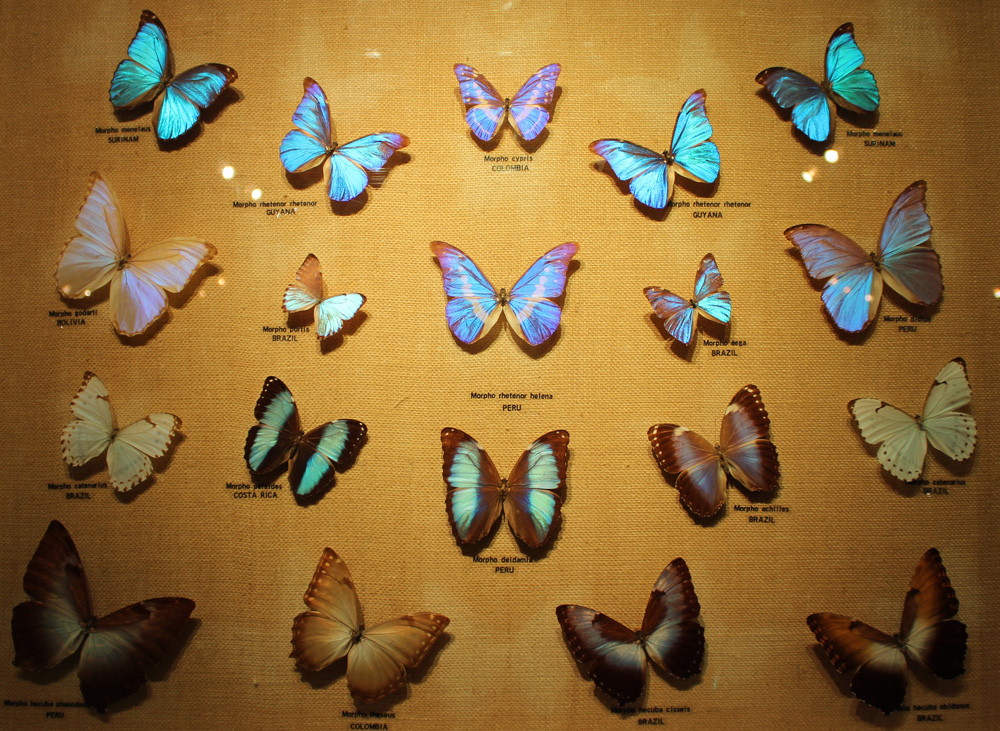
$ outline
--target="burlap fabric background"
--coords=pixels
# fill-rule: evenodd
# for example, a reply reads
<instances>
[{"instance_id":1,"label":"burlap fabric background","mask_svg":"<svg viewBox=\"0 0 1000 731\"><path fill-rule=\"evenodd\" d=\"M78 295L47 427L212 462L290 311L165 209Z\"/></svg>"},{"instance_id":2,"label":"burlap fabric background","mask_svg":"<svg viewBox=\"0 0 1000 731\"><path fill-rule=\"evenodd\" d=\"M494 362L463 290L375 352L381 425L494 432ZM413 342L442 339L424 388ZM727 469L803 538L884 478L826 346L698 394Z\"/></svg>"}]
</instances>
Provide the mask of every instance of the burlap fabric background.
<instances>
[{"instance_id":1,"label":"burlap fabric background","mask_svg":"<svg viewBox=\"0 0 1000 731\"><path fill-rule=\"evenodd\" d=\"M112 143L94 128L150 125L150 113L119 121L106 98L110 79L137 26L142 3L3 2L0 12L0 143L3 147L4 476L0 605L6 613L24 598L20 577L49 520L62 520L82 553L98 615L148 597L180 594L198 602L191 631L145 692L115 707L111 723L121 727L347 728L384 722L387 728L628 728L651 716L672 726L707 728L855 728L917 725L920 713L938 713L949 727L993 728L998 677L995 327L996 323L997 11L990 3L844 2L805 12L800 2L617 3L497 2L163 3L153 8L168 29L178 71L212 60L238 69L236 91L187 146L162 151L149 131L134 142ZM968 709L902 712L887 719L854 700L813 641L804 618L813 611L837 611L894 632L913 568L930 545L941 550L970 632L966 674L956 682L911 679L908 704L968 704ZM946 289L939 307L913 333L881 317L920 314L889 294L868 334L855 339L838 338L783 230L796 223L828 223L872 249L889 205L908 184L923 177ZM444 511L439 431L449 425L475 435L505 474L531 440L556 427L571 433L565 523L550 551L501 574L455 545ZM324 545L339 551L354 576L369 625L413 610L445 613L452 625L406 692L369 708L392 717L357 717L342 674L303 679L288 657L291 624ZM136 251L171 235L202 236L220 251L151 336L131 343L113 333L105 290L88 303L61 301L51 276L94 169L118 192ZM558 603L584 603L637 627L656 575L677 555L687 559L701 601L708 648L702 675L679 684L650 671L640 714L614 715L575 666L554 617ZM747 495L734 488L718 521L694 522L655 465L645 433L650 424L675 421L714 438L729 398L747 382L761 387L783 469L775 524L749 523ZM562 329L550 346L534 351L499 329L484 347L462 348L447 330L439 269L427 245L439 239L467 250L497 286L510 286L537 256L565 240L580 242L579 265L569 278ZM306 426L345 416L366 421L370 437L354 467L315 506L297 506L281 474L278 498L238 499L226 483L249 483L242 448L260 386L272 374L292 388ZM879 396L916 414L940 366L957 355L967 359L980 438L972 461L957 467L930 453L924 479L965 481L942 496L887 479L850 424L846 403L854 397ZM819 79L830 32L850 19L884 96L876 130L901 132L894 147L867 147L843 118L836 128L834 165L802 145L753 80L761 68L785 64ZM60 458L59 435L86 369L102 376L122 425L156 410L180 415L184 434L148 488L127 502L98 487L78 501L48 484L104 481L104 468L70 473ZM359 211L331 211L322 182L289 181L276 154L308 74L325 87L341 143L382 129L406 133L413 142ZM643 215L586 148L597 137L621 137L664 150L684 98L703 87L723 166L715 193L678 187L676 208L659 221ZM509 128L486 150L470 138L451 68L469 62L508 95L544 64L561 62L560 92L546 139L526 151ZM734 302L732 358L700 343L684 358L665 340L641 291L648 284L689 292L699 260L714 252ZM309 251L323 262L327 293L359 290L369 297L363 321L327 353L311 334L276 343L263 327L287 325L280 295ZM36 678L0 661L0 695L6 701L79 702L75 664ZM0 726L43 726L54 707L4 706ZM236 207L258 189L266 202L318 201L289 216ZM471 392L547 392L514 413ZM478 555L499 558L524 555L505 526ZM750 202L713 219L693 216L698 201ZM528 171L495 171L484 155L525 155ZM101 719L84 708L64 708L72 727L102 727ZM90 309L85 325L62 325L50 311ZM0 634L0 658L13 658L10 634Z\"/></svg>"}]
</instances>

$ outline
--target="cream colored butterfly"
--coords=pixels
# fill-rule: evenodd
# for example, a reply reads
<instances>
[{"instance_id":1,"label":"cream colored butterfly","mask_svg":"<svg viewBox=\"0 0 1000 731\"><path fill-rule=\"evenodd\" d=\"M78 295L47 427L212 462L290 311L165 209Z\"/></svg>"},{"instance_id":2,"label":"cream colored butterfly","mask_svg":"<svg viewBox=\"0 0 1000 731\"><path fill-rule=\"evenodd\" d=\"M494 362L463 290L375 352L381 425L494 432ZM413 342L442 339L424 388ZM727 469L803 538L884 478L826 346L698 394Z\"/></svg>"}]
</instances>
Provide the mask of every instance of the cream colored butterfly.
<instances>
[{"instance_id":1,"label":"cream colored butterfly","mask_svg":"<svg viewBox=\"0 0 1000 731\"><path fill-rule=\"evenodd\" d=\"M81 466L107 452L107 460L112 488L119 492L127 492L150 476L153 471L151 460L165 454L181 422L178 417L167 413L152 414L119 430L106 387L94 373L86 372L83 383L70 405L74 418L63 430L61 440L63 458L70 466Z\"/></svg>"},{"instance_id":2,"label":"cream colored butterfly","mask_svg":"<svg viewBox=\"0 0 1000 731\"><path fill-rule=\"evenodd\" d=\"M60 295L70 298L87 297L110 282L110 305L116 330L122 335L133 336L141 334L168 309L166 292L181 292L200 265L217 254L214 246L191 238L179 237L167 239L134 255L130 254L128 232L116 195L97 172L91 174L87 196L76 220L78 235L68 241L60 257L55 274Z\"/></svg>"},{"instance_id":3,"label":"cream colored butterfly","mask_svg":"<svg viewBox=\"0 0 1000 731\"><path fill-rule=\"evenodd\" d=\"M325 338L333 335L340 331L346 321L354 317L366 300L364 295L356 293L342 294L323 299L322 271L319 260L314 254L309 254L296 273L296 281L287 287L283 299L283 310L290 313L316 308L316 329L318 338Z\"/></svg>"},{"instance_id":4,"label":"cream colored butterfly","mask_svg":"<svg viewBox=\"0 0 1000 731\"><path fill-rule=\"evenodd\" d=\"M922 414L912 417L895 407L877 399L855 399L847 405L857 423L866 442L873 445L881 444L877 457L882 466L898 479L909 482L918 479L922 472L928 442L952 460L962 461L970 457L974 449L976 438L976 423L971 415L957 410L971 403L971 394L965 361L956 357L940 370L927 397Z\"/></svg>"}]
</instances>

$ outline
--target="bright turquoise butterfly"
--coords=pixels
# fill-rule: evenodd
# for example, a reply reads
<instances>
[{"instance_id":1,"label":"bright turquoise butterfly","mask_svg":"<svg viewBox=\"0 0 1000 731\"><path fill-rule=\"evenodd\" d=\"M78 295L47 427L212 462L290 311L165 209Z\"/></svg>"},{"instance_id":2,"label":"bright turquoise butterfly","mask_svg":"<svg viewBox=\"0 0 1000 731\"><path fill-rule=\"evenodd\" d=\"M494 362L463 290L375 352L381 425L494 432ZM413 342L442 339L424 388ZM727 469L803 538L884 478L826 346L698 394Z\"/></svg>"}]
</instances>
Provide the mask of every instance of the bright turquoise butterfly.
<instances>
[{"instance_id":1,"label":"bright turquoise butterfly","mask_svg":"<svg viewBox=\"0 0 1000 731\"><path fill-rule=\"evenodd\" d=\"M139 28L128 49L128 58L120 62L114 74L110 89L110 99L115 109L131 109L154 99L165 89L164 94L157 99L154 111L154 124L158 140L175 139L190 130L200 118L201 111L213 103L222 91L237 79L237 72L228 66L213 63L197 66L173 77L171 54L165 29L155 14L148 10L143 10Z\"/></svg>"},{"instance_id":2,"label":"bright turquoise butterfly","mask_svg":"<svg viewBox=\"0 0 1000 731\"><path fill-rule=\"evenodd\" d=\"M827 46L824 81L820 85L808 77L790 69L781 67L768 68L757 75L756 82L765 85L781 108L793 107L792 120L795 127L815 142L824 142L832 137L835 119L834 104L857 113L872 113L878 108L880 99L876 81L871 72L860 67L866 59L855 42L853 23L845 23L833 33Z\"/></svg>"},{"instance_id":3,"label":"bright turquoise butterfly","mask_svg":"<svg viewBox=\"0 0 1000 731\"><path fill-rule=\"evenodd\" d=\"M720 158L717 146L709 140L713 132L705 108L705 90L698 90L687 99L678 116L675 126L670 149L661 154L624 140L604 139L593 142L589 149L607 160L618 177L624 181L631 181L630 190L637 201L653 208L664 208L672 198L674 177L676 173L698 182L713 183L717 180L720 169Z\"/></svg>"}]
</instances>

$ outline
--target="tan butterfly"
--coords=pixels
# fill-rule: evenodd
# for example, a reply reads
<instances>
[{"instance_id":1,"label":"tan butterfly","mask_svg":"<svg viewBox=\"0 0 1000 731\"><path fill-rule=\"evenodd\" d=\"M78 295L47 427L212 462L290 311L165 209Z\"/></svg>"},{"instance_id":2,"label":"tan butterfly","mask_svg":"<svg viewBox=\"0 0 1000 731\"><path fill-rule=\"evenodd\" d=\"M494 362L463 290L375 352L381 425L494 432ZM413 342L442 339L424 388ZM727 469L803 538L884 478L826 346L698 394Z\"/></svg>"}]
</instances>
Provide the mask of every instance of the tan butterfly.
<instances>
[{"instance_id":1,"label":"tan butterfly","mask_svg":"<svg viewBox=\"0 0 1000 731\"><path fill-rule=\"evenodd\" d=\"M407 668L413 668L420 662L449 623L449 619L441 614L421 613L402 617L365 629L360 604L346 564L332 549L326 548L303 599L310 610L296 616L293 623L292 656L300 668L310 671L320 671L346 655L348 684L352 696L363 702L374 702L404 685Z\"/></svg>"}]
</instances>

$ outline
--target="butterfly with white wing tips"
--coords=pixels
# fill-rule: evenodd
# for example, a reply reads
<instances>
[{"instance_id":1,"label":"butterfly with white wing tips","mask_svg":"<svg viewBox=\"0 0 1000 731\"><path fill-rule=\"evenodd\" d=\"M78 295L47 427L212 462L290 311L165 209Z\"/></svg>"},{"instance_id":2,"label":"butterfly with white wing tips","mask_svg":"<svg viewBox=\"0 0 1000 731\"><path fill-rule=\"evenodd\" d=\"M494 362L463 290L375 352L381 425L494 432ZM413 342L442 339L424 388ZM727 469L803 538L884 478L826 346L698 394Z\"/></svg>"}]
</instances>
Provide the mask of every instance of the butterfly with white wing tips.
<instances>
[{"instance_id":1,"label":"butterfly with white wing tips","mask_svg":"<svg viewBox=\"0 0 1000 731\"><path fill-rule=\"evenodd\" d=\"M847 236L827 226L812 224L797 225L788 229L783 233L799 250L810 276L814 279L829 279L823 288L822 301L837 328L847 332L860 332L872 322L881 300L883 281L910 302L925 306L934 304L940 299L943 289L940 260L937 253L929 247L929 238L932 230L926 208L926 181L920 180L913 183L899 195L891 207L882 228L877 251L869 254Z\"/></svg>"},{"instance_id":2,"label":"butterfly with white wing tips","mask_svg":"<svg viewBox=\"0 0 1000 731\"><path fill-rule=\"evenodd\" d=\"M953 679L965 673L964 663L967 647L966 624L952 618L958 613L959 603L937 549L931 548L925 552L914 573L905 599L899 633L891 636L869 625L842 615L826 613L811 614L807 619L807 623L836 669L842 673L856 672L850 686L855 697L887 714L901 709L906 692L908 663L922 666L941 679Z\"/></svg>"},{"instance_id":3,"label":"butterfly with white wing tips","mask_svg":"<svg viewBox=\"0 0 1000 731\"><path fill-rule=\"evenodd\" d=\"M686 345L690 344L695 328L695 317L696 313L718 323L725 324L729 322L731 314L731 298L729 294L721 290L724 282L713 254L708 254L702 259L696 276L694 297L690 299L683 298L665 289L654 287L648 287L643 291L657 316L664 320L664 326L672 337Z\"/></svg>"},{"instance_id":4,"label":"butterfly with white wing tips","mask_svg":"<svg viewBox=\"0 0 1000 731\"><path fill-rule=\"evenodd\" d=\"M85 703L104 714L109 705L138 691L146 682L144 666L158 663L177 640L195 605L191 599L176 597L150 599L127 606L101 618L95 616L91 605L88 586L79 554L67 530L60 522L52 520L29 564L23 580L24 590L32 599L15 606L11 623L15 653L14 665L32 673L54 668L80 650L77 674Z\"/></svg>"},{"instance_id":5,"label":"butterfly with white wing tips","mask_svg":"<svg viewBox=\"0 0 1000 731\"><path fill-rule=\"evenodd\" d=\"M849 401L848 408L867 443L880 446L877 455L880 464L896 478L908 482L918 479L922 473L928 442L952 460L963 461L972 456L977 436L975 419L969 414L958 410L970 404L971 394L965 361L961 358L955 358L944 366L937 375L926 399L922 413L914 417L891 405L877 399L863 398Z\"/></svg>"},{"instance_id":6,"label":"butterfly with white wing tips","mask_svg":"<svg viewBox=\"0 0 1000 731\"><path fill-rule=\"evenodd\" d=\"M640 630L636 631L595 610L575 605L563 605L556 608L556 614L572 653L577 662L587 667L588 675L598 687L622 705L635 701L641 696L645 681L647 658L664 670L682 680L700 673L705 649L704 629L698 621L700 607L686 562L678 557L666 567L657 579L648 601Z\"/></svg>"},{"instance_id":7,"label":"butterfly with white wing tips","mask_svg":"<svg viewBox=\"0 0 1000 731\"><path fill-rule=\"evenodd\" d=\"M673 424L661 424L650 427L647 435L652 444L653 454L663 472L677 474L676 484L681 500L690 511L701 517L710 517L716 514L725 502L727 484L730 479L751 492L772 492L778 487L779 465L777 451L769 436L770 422L758 388L750 383L734 395L723 417L719 442L717 446L688 428Z\"/></svg>"},{"instance_id":8,"label":"butterfly with white wing tips","mask_svg":"<svg viewBox=\"0 0 1000 731\"><path fill-rule=\"evenodd\" d=\"M315 255L310 253L296 273L296 281L286 288L283 298L283 310L288 313L298 312L316 308L316 327L317 337L321 339L329 337L340 331L346 321L354 317L366 301L365 295L355 293L349 293L323 298L322 271L319 260Z\"/></svg>"},{"instance_id":9,"label":"butterfly with white wing tips","mask_svg":"<svg viewBox=\"0 0 1000 731\"><path fill-rule=\"evenodd\" d=\"M627 141L618 139L602 139L591 143L590 150L604 158L608 162L619 179L630 182L630 189L636 201L653 208L664 208L672 199L675 175L679 174L696 182L712 184L717 180L720 170L720 157L717 145L709 140L713 132L705 107L706 94L704 90L697 90L685 101L676 121L670 148L661 154Z\"/></svg>"},{"instance_id":10,"label":"butterfly with white wing tips","mask_svg":"<svg viewBox=\"0 0 1000 731\"><path fill-rule=\"evenodd\" d=\"M200 65L174 76L172 55L164 26L154 13L145 9L141 15L139 28L127 51L128 58L120 62L113 76L109 93L114 109L131 109L156 98L153 121L158 140L175 139L189 130L198 122L202 111L212 104L224 90L237 79L237 71L225 65L214 63Z\"/></svg>"},{"instance_id":11,"label":"butterfly with white wing tips","mask_svg":"<svg viewBox=\"0 0 1000 731\"><path fill-rule=\"evenodd\" d=\"M332 549L326 548L304 597L308 610L295 617L292 630L292 656L300 668L313 672L322 670L346 655L348 685L352 696L365 703L371 703L392 693L404 684L407 670L419 664L449 623L449 618L435 613L419 613L390 620L366 629L358 596L346 564Z\"/></svg>"},{"instance_id":12,"label":"butterfly with white wing tips","mask_svg":"<svg viewBox=\"0 0 1000 731\"><path fill-rule=\"evenodd\" d=\"M569 434L563 430L548 432L534 441L522 455L506 478L502 478L490 457L474 438L459 429L445 427L440 434L444 456L443 476L448 488L446 496L446 510L455 534L462 544L475 544L486 538L502 514L506 515L510 528L518 539L533 548L549 543L561 521L560 509L566 498L566 475Z\"/></svg>"},{"instance_id":13,"label":"butterfly with white wing tips","mask_svg":"<svg viewBox=\"0 0 1000 731\"><path fill-rule=\"evenodd\" d=\"M69 406L74 418L64 429L61 436L61 446L64 462L77 468L106 453L111 485L118 492L127 492L148 478L153 472L152 458L164 457L182 421L170 413L153 413L119 430L106 386L94 373L86 371L82 385Z\"/></svg>"},{"instance_id":14,"label":"butterfly with white wing tips","mask_svg":"<svg viewBox=\"0 0 1000 731\"><path fill-rule=\"evenodd\" d=\"M69 240L65 245L57 265L55 276L60 294L69 298L87 297L110 282L110 303L115 331L126 336L138 336L168 310L167 292L176 293L182 291L198 268L217 254L216 248L210 244L186 237L169 238L134 255L130 251L128 232L119 202L109 185L96 172L91 174L87 195L75 223L79 235Z\"/></svg>"},{"instance_id":15,"label":"butterfly with white wing tips","mask_svg":"<svg viewBox=\"0 0 1000 731\"><path fill-rule=\"evenodd\" d=\"M481 140L488 141L494 137L501 127L508 112L513 128L526 142L535 139L544 129L551 116L546 108L552 101L561 68L560 64L551 64L540 69L523 84L513 98L503 98L493 85L477 70L465 64L456 64L453 69L459 82L463 102L467 106L466 121L474 135Z\"/></svg>"}]
</instances>

